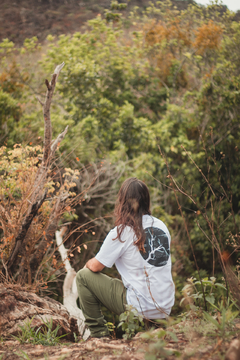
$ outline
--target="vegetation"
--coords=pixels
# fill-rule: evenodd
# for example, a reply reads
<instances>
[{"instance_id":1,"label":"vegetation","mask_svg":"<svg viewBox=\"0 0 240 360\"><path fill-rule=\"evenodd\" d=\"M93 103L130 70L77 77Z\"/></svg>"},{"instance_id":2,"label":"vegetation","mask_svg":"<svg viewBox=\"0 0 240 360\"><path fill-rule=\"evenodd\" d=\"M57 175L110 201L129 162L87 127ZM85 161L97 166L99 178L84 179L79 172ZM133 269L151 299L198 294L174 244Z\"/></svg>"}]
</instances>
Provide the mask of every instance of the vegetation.
<instances>
[{"instance_id":1,"label":"vegetation","mask_svg":"<svg viewBox=\"0 0 240 360\"><path fill-rule=\"evenodd\" d=\"M52 319L49 321L44 322L44 328L41 326L35 330L31 326L32 320L33 322L34 316L31 320L22 326L20 326L22 332L18 335L20 336L15 336L13 337L21 343L28 343L36 345L42 345L51 346L55 345L59 343L61 338L62 338L67 335L65 335L57 336L60 326L58 325L54 330L53 328L53 324Z\"/></svg>"},{"instance_id":2,"label":"vegetation","mask_svg":"<svg viewBox=\"0 0 240 360\"><path fill-rule=\"evenodd\" d=\"M142 330L144 325L143 318L132 306L126 305L126 311L119 316L119 321L118 327L121 327L124 332L123 338L126 339L130 339L138 332Z\"/></svg>"},{"instance_id":3,"label":"vegetation","mask_svg":"<svg viewBox=\"0 0 240 360\"><path fill-rule=\"evenodd\" d=\"M225 11L216 3L204 8L192 3L182 11L165 2L150 3L146 9L136 7L122 17L122 5L114 1L104 16L98 15L87 23L84 31L57 37L49 35L45 44L41 45L37 38L27 39L20 49L7 39L0 43L0 174L0 243L1 255L0 268L4 273L4 267L15 241L15 237L25 216L29 190L33 184L35 174L41 163L44 128L41 109L35 97L42 101L45 90L42 80L43 74L49 76L55 66L65 61L65 65L58 80L56 95L52 105L52 124L54 138L68 125L69 130L56 153L47 184L48 198L41 208L27 236L35 241L26 250L26 261L24 265L24 276L17 272L14 280L28 282L29 286L59 291L54 282L61 274L61 263L53 241L49 241L37 275L32 276L27 259L35 250L44 233L60 187L71 193L59 219L59 224L68 223L67 245L72 264L77 271L97 249L112 224L112 212L117 190L122 180L129 176L136 176L147 182L151 190L152 212L166 223L172 236L173 275L176 286L176 303L172 315L181 313L180 300L189 306L185 318L198 317L203 321L209 321L222 338L226 333L226 324L233 321L240 306L239 287L239 199L240 176L239 172L240 74L239 70L240 52L240 23L234 20L235 13ZM160 356L167 334L160 333L157 345L150 349L149 359ZM126 337L131 336L138 326L133 320L133 330L125 321L129 314L124 314L120 320L127 331ZM187 277L193 279L186 284Z\"/></svg>"}]
</instances>

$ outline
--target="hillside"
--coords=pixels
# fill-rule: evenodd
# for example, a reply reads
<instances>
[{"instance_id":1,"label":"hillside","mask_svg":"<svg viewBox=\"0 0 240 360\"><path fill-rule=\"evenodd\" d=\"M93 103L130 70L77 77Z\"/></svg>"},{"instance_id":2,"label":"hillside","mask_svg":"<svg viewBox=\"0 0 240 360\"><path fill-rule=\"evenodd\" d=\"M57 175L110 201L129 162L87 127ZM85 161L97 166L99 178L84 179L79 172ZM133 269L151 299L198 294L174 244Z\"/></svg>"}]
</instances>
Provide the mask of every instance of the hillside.
<instances>
[{"instance_id":1,"label":"hillside","mask_svg":"<svg viewBox=\"0 0 240 360\"><path fill-rule=\"evenodd\" d=\"M6 0L1 0L0 25L0 40L7 38L17 44L21 45L25 39L35 36L42 42L48 34L56 35L72 33L81 29L86 20L93 18L99 13L103 14L105 9L110 8L111 0L100 1L94 0L87 1L67 0L20 0L13 2ZM146 8L149 2L145 0L131 0L129 4L128 9L134 6ZM191 0L176 1L172 2L180 9L186 8L188 4L194 2Z\"/></svg>"}]
</instances>

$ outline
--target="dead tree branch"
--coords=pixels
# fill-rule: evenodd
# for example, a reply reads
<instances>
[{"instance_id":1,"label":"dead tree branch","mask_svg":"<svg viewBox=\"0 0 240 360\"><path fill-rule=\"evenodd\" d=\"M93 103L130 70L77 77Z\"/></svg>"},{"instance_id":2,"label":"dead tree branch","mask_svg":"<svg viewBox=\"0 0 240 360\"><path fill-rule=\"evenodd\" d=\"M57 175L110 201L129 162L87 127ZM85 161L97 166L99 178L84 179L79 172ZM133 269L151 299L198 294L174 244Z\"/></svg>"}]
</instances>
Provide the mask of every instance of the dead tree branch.
<instances>
[{"instance_id":1,"label":"dead tree branch","mask_svg":"<svg viewBox=\"0 0 240 360\"><path fill-rule=\"evenodd\" d=\"M38 211L45 199L47 194L47 192L45 192L40 200L32 205L30 211L29 215L27 216L26 217L16 237L15 244L7 263L7 268L9 273L13 273L18 263L17 258L24 239L31 224Z\"/></svg>"},{"instance_id":2,"label":"dead tree branch","mask_svg":"<svg viewBox=\"0 0 240 360\"><path fill-rule=\"evenodd\" d=\"M71 315L77 318L77 322L79 330L79 332L85 341L90 335L90 331L85 328L85 322L84 324L85 319L81 309L78 308L77 303L78 293L76 283L76 272L72 267L68 258L68 252L64 245L63 237L67 227L63 227L60 231L56 231L55 238L56 236L56 242L58 246L58 249L65 267L67 273L64 281L63 290L63 304L67 309Z\"/></svg>"},{"instance_id":3,"label":"dead tree branch","mask_svg":"<svg viewBox=\"0 0 240 360\"><path fill-rule=\"evenodd\" d=\"M53 210L51 214L49 219L47 228L38 245L35 252L32 255L30 260L30 264L32 275L33 277L40 265L46 252L46 251L50 245L51 242L55 235L60 217L62 212L61 199L59 198L56 202Z\"/></svg>"},{"instance_id":4,"label":"dead tree branch","mask_svg":"<svg viewBox=\"0 0 240 360\"><path fill-rule=\"evenodd\" d=\"M54 141L51 146L51 157L53 157L53 155L54 155L58 145L63 139L65 136L68 130L68 126L67 126L64 131L60 134L58 136Z\"/></svg>"},{"instance_id":5,"label":"dead tree branch","mask_svg":"<svg viewBox=\"0 0 240 360\"><path fill-rule=\"evenodd\" d=\"M64 64L64 62L56 67L50 83L46 79L45 83L47 87L47 93L46 91L45 101L43 105L44 125L45 126L44 139L43 160L37 172L32 191L29 201L31 205L29 205L24 221L16 236L15 243L8 260L7 267L8 271L13 274L20 262L18 255L24 252L22 248L25 237L33 219L36 215L46 197L47 193L44 187L47 181L47 175L58 144L62 141L68 129L68 127L62 132L52 144L52 130L50 112L51 103L57 79ZM40 242L30 261L32 268L32 275L35 273L42 260L45 253L47 244L53 239L56 230L62 207L62 200L60 198L56 201L54 209L50 217L48 226L45 235Z\"/></svg>"},{"instance_id":6,"label":"dead tree branch","mask_svg":"<svg viewBox=\"0 0 240 360\"><path fill-rule=\"evenodd\" d=\"M52 144L52 130L50 114L50 109L53 95L56 83L58 77L60 72L64 65L64 62L56 67L51 80L50 85L47 79L45 82L47 87L47 90L43 107L44 125L45 129L44 134L44 145L43 160L36 177L31 198L32 203L36 197L37 198L43 189L46 179L48 170L50 166L51 160L54 156L57 146L63 139L68 129L68 127L61 133L53 143L56 144L53 148Z\"/></svg>"}]
</instances>

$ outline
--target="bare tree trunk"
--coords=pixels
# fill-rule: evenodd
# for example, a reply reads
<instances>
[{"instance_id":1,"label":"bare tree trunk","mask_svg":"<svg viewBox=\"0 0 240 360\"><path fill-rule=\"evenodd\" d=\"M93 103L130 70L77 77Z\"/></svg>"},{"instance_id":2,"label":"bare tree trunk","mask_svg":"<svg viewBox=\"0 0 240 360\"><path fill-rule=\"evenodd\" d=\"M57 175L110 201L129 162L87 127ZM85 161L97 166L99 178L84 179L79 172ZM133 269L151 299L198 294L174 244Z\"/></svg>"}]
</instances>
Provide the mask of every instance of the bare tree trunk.
<instances>
[{"instance_id":1,"label":"bare tree trunk","mask_svg":"<svg viewBox=\"0 0 240 360\"><path fill-rule=\"evenodd\" d=\"M50 114L50 110L52 98L54 91L57 79L64 65L64 63L56 67L51 80L50 85L47 79L45 81L47 88L46 96L45 97L45 101L43 105L44 127L45 131L44 132L44 143L43 160L36 177L31 198L31 202L35 201L35 200L41 194L46 181L47 173L50 166L51 161L55 153L57 146L51 147L52 137L52 130ZM63 139L67 131L68 127L66 127L62 134L58 135L57 143ZM54 144L56 143L55 139Z\"/></svg>"},{"instance_id":2,"label":"bare tree trunk","mask_svg":"<svg viewBox=\"0 0 240 360\"><path fill-rule=\"evenodd\" d=\"M78 308L76 301L78 297L76 282L76 272L72 267L68 259L67 249L65 247L63 241L63 236L67 228L62 228L61 231L56 231L56 241L63 263L64 263L67 274L64 281L63 290L63 304L67 309L69 311L70 315L76 317L80 335L81 335L85 341L90 335L90 331L85 326L85 319L81 309Z\"/></svg>"},{"instance_id":3,"label":"bare tree trunk","mask_svg":"<svg viewBox=\"0 0 240 360\"><path fill-rule=\"evenodd\" d=\"M17 234L16 233L15 243L7 262L6 271L13 275L17 269L21 260L20 253L24 253L23 243L32 221L37 214L46 196L46 193L43 186L46 184L48 171L49 169L58 144L64 137L67 131L68 127L62 132L52 144L52 131L50 115L50 110L51 102L57 79L64 64L64 63L56 67L50 83L46 80L47 91L44 104L43 104L44 126L45 124L44 142L43 161L39 168L35 179L33 189L29 201L30 204L27 210L25 219ZM61 202L60 198L55 205L54 213L50 218L49 225L45 235L36 250L40 254L34 254L31 260L31 263L33 267L32 276L33 276L41 262L45 253L46 247L46 242L52 241L57 227L57 223L60 215Z\"/></svg>"}]
</instances>

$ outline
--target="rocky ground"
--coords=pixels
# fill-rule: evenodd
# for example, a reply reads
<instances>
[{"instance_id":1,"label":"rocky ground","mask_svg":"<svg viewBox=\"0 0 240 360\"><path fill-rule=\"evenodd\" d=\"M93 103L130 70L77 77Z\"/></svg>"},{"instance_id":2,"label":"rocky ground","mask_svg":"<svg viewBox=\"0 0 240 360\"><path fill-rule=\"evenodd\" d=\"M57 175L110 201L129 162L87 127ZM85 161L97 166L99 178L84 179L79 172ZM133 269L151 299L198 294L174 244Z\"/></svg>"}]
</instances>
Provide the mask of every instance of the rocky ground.
<instances>
[{"instance_id":1,"label":"rocky ground","mask_svg":"<svg viewBox=\"0 0 240 360\"><path fill-rule=\"evenodd\" d=\"M114 339L90 339L85 341L81 340L76 343L63 341L62 343L54 346L49 346L25 344L21 344L16 340L0 341L0 360L7 360L25 359L30 360L64 360L62 359L81 360L87 359L94 360L141 360L145 359L149 360L162 359L201 360L240 360L240 342L238 339L240 336L240 320L235 325L235 329L231 335L226 334L226 337L221 337L215 332L215 336L209 334L209 328L204 330L205 325L202 325L199 320L193 320L189 321L183 321L173 327L169 328L167 332L162 329L157 329L144 333L138 333L132 340ZM166 335L162 336L165 331Z\"/></svg>"},{"instance_id":2,"label":"rocky ground","mask_svg":"<svg viewBox=\"0 0 240 360\"><path fill-rule=\"evenodd\" d=\"M23 359L30 360L41 359L56 360L69 359L112 360L116 359L133 360L177 359L177 357L182 360L191 359L220 360L224 359L232 344L239 349L238 357L225 358L229 360L240 360L240 317L230 322L231 312L225 316L225 322L220 314L212 321L201 320L195 312L189 313L187 318L179 320L170 319L167 328L150 329L142 333L137 333L135 337L130 340L116 339L90 339L83 341L78 333L76 321L60 303L48 297L40 297L36 294L16 285L6 285L0 284L0 360L8 360ZM36 335L41 327L43 330L44 338L39 339ZM35 345L31 344L30 342L45 344L49 342L55 346ZM61 343L57 342L56 336L61 336ZM52 326L48 325L51 320Z\"/></svg>"}]
</instances>

